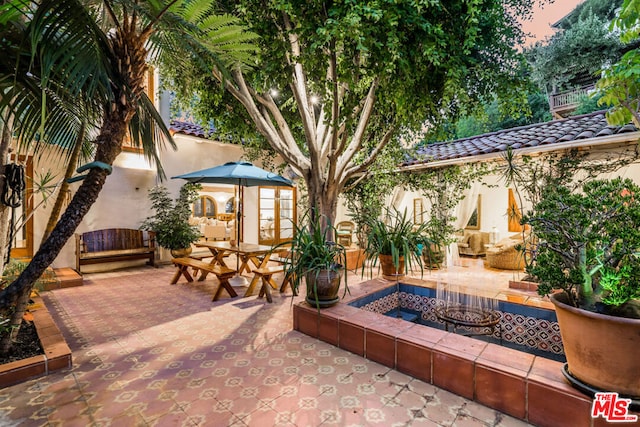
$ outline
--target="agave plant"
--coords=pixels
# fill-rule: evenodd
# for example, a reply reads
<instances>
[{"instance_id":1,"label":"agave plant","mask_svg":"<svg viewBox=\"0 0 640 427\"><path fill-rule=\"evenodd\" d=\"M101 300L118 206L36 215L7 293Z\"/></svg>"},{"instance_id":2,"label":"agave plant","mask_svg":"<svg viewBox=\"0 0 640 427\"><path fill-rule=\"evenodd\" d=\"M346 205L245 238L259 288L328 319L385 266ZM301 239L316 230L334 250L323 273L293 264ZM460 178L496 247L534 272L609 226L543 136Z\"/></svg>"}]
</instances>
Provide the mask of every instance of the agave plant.
<instances>
[{"instance_id":1,"label":"agave plant","mask_svg":"<svg viewBox=\"0 0 640 427\"><path fill-rule=\"evenodd\" d=\"M326 219L320 215L312 215L306 214L301 221L302 226L295 225L295 233L292 240L277 246L290 245L291 261L285 268L285 273L290 279L291 285L296 294L304 277L307 281L307 293L308 299L318 301L318 290L315 285L309 286L309 282L324 274L331 273L338 273L344 281L344 294L348 293L347 277L344 273L344 267L346 263L346 251L343 246L333 241L335 230L332 224L326 223Z\"/></svg>"},{"instance_id":2,"label":"agave plant","mask_svg":"<svg viewBox=\"0 0 640 427\"><path fill-rule=\"evenodd\" d=\"M394 207L386 210L386 214L382 217L371 217L366 220L367 228L367 236L365 248L366 258L370 263L370 268L376 268L380 255L391 255L396 271L401 265L401 258L404 259L405 274L416 265L423 271L422 251L430 249L432 241L427 236L428 223L414 224L406 209L402 212Z\"/></svg>"}]
</instances>

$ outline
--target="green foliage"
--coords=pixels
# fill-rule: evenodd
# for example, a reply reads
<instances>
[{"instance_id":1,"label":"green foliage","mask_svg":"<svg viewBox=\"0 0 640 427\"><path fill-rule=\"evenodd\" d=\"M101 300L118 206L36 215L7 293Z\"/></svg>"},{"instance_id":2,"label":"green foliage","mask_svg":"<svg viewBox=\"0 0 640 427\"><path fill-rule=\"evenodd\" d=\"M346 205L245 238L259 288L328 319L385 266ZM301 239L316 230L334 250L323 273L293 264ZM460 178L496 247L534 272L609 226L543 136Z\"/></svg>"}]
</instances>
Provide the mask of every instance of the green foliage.
<instances>
[{"instance_id":1,"label":"green foliage","mask_svg":"<svg viewBox=\"0 0 640 427\"><path fill-rule=\"evenodd\" d=\"M586 114L597 111L601 110L602 108L599 104L600 95L598 92L594 92L591 96L585 96L587 95L581 97L575 110L570 114L573 116L577 115Z\"/></svg>"},{"instance_id":2,"label":"green foliage","mask_svg":"<svg viewBox=\"0 0 640 427\"><path fill-rule=\"evenodd\" d=\"M366 241L367 224L368 218L375 218L381 216L386 203L385 198L380 196L392 194L393 190L403 182L404 176L396 173L392 173L376 168L372 168L366 176L349 186L344 193L344 198L350 217L356 225L356 232L360 245L364 245Z\"/></svg>"},{"instance_id":3,"label":"green foliage","mask_svg":"<svg viewBox=\"0 0 640 427\"><path fill-rule=\"evenodd\" d=\"M175 202L171 199L167 188L163 186L158 186L154 187L149 190L149 197L155 214L147 218L141 225L141 229L156 232L156 240L159 245L167 249L174 250L187 248L200 237L199 231L188 223L189 217L192 215L191 206L198 198L198 191L202 187L198 184L186 183L181 187L179 195Z\"/></svg>"},{"instance_id":4,"label":"green foliage","mask_svg":"<svg viewBox=\"0 0 640 427\"><path fill-rule=\"evenodd\" d=\"M622 56L623 45L614 34L607 29L608 21L589 12L570 28L555 34L549 39L544 42L539 42L529 49L525 53L532 67L532 79L545 93L560 92L572 89L576 86L581 86L584 79L594 81L603 65L617 60Z\"/></svg>"},{"instance_id":5,"label":"green foliage","mask_svg":"<svg viewBox=\"0 0 640 427\"><path fill-rule=\"evenodd\" d=\"M529 273L540 280L539 293L543 295L558 289L564 291L573 305L589 310L617 314L621 312L625 303L640 297L640 258L636 255L640 244L640 229L629 224L640 224L640 187L629 179L616 178L611 180L596 180L585 183L580 192L574 191L565 186L549 187L544 189L541 199L523 219L523 223L532 225L539 240L535 262L526 268Z\"/></svg>"},{"instance_id":6,"label":"green foliage","mask_svg":"<svg viewBox=\"0 0 640 427\"><path fill-rule=\"evenodd\" d=\"M391 255L396 270L400 267L399 258L404 257L405 273L412 269L416 263L422 272L423 266L421 254L424 249L431 246L431 242L426 235L426 224L414 224L406 209L402 212L394 207L391 209L387 209L384 216L368 217L367 224L366 244L364 248L367 260L371 261L370 265L372 269L377 266L379 255Z\"/></svg>"},{"instance_id":7,"label":"green foliage","mask_svg":"<svg viewBox=\"0 0 640 427\"><path fill-rule=\"evenodd\" d=\"M523 38L516 17L529 13L533 0L425 2L421 1L341 2L278 0L266 3L258 0L242 0L238 2L220 2L223 8L237 17L259 36L255 68L218 72L216 64L204 55L177 58L174 69L165 70L184 107L189 107L203 124L213 120L220 135L229 135L232 141L260 145L266 142L305 179L310 195L310 204L329 216L335 215L335 200L348 182L369 168L376 167L375 160L385 145L400 146L402 137L421 130L425 122L432 125L498 97L503 112L522 105L524 83L519 71L522 58L514 48ZM312 96L319 98L317 104L311 101Z\"/></svg>"},{"instance_id":8,"label":"green foliage","mask_svg":"<svg viewBox=\"0 0 640 427\"><path fill-rule=\"evenodd\" d=\"M29 264L28 262L15 259L11 259L2 272L2 287L13 282ZM45 286L49 284L58 282L55 272L51 269L46 269L34 284L34 288L40 291L44 290Z\"/></svg>"},{"instance_id":9,"label":"green foliage","mask_svg":"<svg viewBox=\"0 0 640 427\"><path fill-rule=\"evenodd\" d=\"M635 150L627 153L606 153L600 156L575 149L562 152L554 152L535 157L525 155L517 157L511 149L504 153L502 167L499 168L501 179L507 186L513 187L518 198L519 207L524 207L524 201L530 206L536 206L542 199L545 189L564 186L575 192L586 183L593 180L601 174L612 173L633 162L639 157Z\"/></svg>"},{"instance_id":10,"label":"green foliage","mask_svg":"<svg viewBox=\"0 0 640 427\"><path fill-rule=\"evenodd\" d=\"M319 215L311 215L307 212L300 221L300 226L294 223L295 231L293 239L275 247L289 249L291 262L285 265L285 274L290 280L291 285L296 294L303 278L310 274L318 277L322 271L331 271L336 272L344 270L346 263L346 252L343 246L333 241L335 230L332 224L324 224L327 219ZM347 275L343 274L345 293L348 292ZM315 294L313 289L307 289L307 295Z\"/></svg>"},{"instance_id":11,"label":"green foliage","mask_svg":"<svg viewBox=\"0 0 640 427\"><path fill-rule=\"evenodd\" d=\"M586 0L576 6L574 10L565 18L560 21L557 26L559 28L568 29L593 15L607 22L611 21L614 18L616 10L622 5L623 0Z\"/></svg>"},{"instance_id":12,"label":"green foliage","mask_svg":"<svg viewBox=\"0 0 640 427\"><path fill-rule=\"evenodd\" d=\"M483 110L479 112L479 115L464 117L457 121L456 126L456 132L452 139L459 139L511 128L550 121L552 117L549 111L549 106L547 97L543 94L539 92L532 92L527 95L527 107L526 112L515 115L505 114L501 112L496 101L484 106Z\"/></svg>"},{"instance_id":13,"label":"green foliage","mask_svg":"<svg viewBox=\"0 0 640 427\"><path fill-rule=\"evenodd\" d=\"M610 67L604 69L602 78L597 82L597 88L602 95L599 104L611 106L611 110L607 114L608 121L612 124L623 125L631 121L640 129L640 50L636 48L625 53L621 59ZM637 42L640 35L640 27L638 23L640 19L640 0L625 0L623 5L617 17L611 24L611 29L616 28L620 30L620 40L624 43Z\"/></svg>"},{"instance_id":14,"label":"green foliage","mask_svg":"<svg viewBox=\"0 0 640 427\"><path fill-rule=\"evenodd\" d=\"M452 224L455 222L454 209L464 197L464 192L470 188L473 183L479 181L491 171L486 164L470 164L465 166L456 165L422 171L408 175L408 185L412 190L420 192L429 202L429 219L425 224L423 230L436 246L443 248L455 241L455 233L459 230Z\"/></svg>"}]
</instances>

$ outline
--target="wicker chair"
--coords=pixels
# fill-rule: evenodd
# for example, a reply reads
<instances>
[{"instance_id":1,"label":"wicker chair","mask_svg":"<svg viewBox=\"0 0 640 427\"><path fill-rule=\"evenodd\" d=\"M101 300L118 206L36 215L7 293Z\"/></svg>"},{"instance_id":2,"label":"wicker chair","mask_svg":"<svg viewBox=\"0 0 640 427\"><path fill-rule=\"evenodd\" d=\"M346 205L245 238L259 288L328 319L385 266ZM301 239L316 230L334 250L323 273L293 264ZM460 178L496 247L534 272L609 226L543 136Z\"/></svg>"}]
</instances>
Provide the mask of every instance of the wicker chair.
<instances>
[{"instance_id":1,"label":"wicker chair","mask_svg":"<svg viewBox=\"0 0 640 427\"><path fill-rule=\"evenodd\" d=\"M523 244L523 238L522 234L515 234L507 238L501 240L494 246L487 250L486 258L488 266L493 268L509 270L522 270L525 266L524 257L520 248Z\"/></svg>"}]
</instances>

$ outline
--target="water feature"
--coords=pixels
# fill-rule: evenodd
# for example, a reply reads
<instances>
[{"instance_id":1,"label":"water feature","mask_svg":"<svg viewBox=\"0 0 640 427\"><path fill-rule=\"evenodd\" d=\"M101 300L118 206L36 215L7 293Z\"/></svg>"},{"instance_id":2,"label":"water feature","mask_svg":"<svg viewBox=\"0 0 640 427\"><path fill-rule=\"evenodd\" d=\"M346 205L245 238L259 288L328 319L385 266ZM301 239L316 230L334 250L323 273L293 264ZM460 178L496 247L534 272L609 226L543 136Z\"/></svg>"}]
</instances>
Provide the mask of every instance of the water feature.
<instances>
[{"instance_id":1,"label":"water feature","mask_svg":"<svg viewBox=\"0 0 640 427\"><path fill-rule=\"evenodd\" d=\"M426 326L447 330L451 325L454 332L469 336L555 360L564 361L564 355L555 311L507 301L497 300L477 292L471 293L463 287L441 284L435 289L427 287L398 283L353 301L349 305L390 316L397 317Z\"/></svg>"}]
</instances>

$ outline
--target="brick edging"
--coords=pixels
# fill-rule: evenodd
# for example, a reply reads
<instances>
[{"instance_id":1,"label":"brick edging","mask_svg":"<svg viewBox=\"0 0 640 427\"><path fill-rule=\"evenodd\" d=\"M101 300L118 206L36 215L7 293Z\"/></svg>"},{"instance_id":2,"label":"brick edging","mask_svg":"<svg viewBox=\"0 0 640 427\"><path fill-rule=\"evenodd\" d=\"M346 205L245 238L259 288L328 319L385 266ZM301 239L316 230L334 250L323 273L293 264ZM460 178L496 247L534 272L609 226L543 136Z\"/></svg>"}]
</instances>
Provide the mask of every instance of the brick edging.
<instances>
[{"instance_id":1,"label":"brick edging","mask_svg":"<svg viewBox=\"0 0 640 427\"><path fill-rule=\"evenodd\" d=\"M0 389L12 385L34 378L46 375L55 371L72 367L72 358L71 351L58 327L54 322L42 298L38 296L32 298L35 305L40 305L41 307L31 311L34 319L33 321L42 346L44 350L44 354L0 365Z\"/></svg>"}]
</instances>

